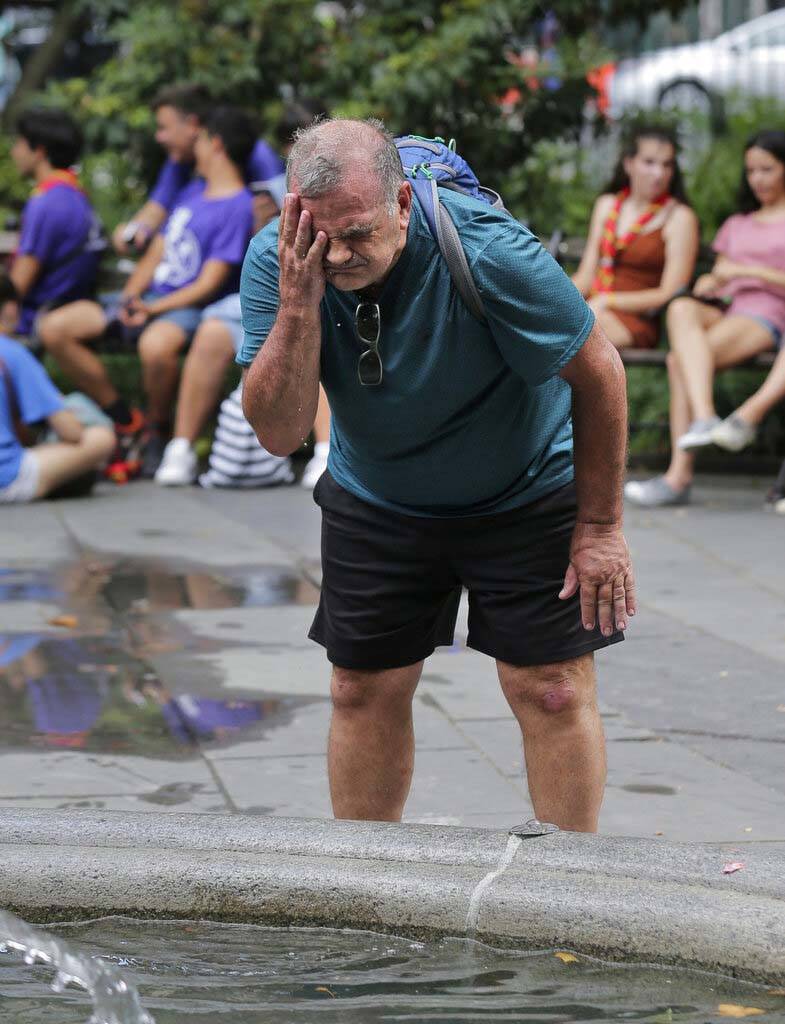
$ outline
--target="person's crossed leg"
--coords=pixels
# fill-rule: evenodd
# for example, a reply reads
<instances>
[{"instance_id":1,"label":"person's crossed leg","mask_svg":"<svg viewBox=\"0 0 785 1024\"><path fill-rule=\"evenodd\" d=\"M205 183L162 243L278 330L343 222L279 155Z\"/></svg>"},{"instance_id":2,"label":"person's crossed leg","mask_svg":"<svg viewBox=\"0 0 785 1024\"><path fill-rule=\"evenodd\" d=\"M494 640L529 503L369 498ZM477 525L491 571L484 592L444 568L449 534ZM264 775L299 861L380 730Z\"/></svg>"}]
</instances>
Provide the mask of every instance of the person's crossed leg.
<instances>
[{"instance_id":1,"label":"person's crossed leg","mask_svg":"<svg viewBox=\"0 0 785 1024\"><path fill-rule=\"evenodd\" d=\"M146 430L142 475L152 476L159 464L170 426L179 373L179 355L196 329L200 313L198 309L184 308L161 314L137 329L128 327L125 337L132 346L136 338L142 366L143 386L147 397L148 409L146 420L135 410L131 410L112 383L104 363L92 347L104 336L114 318L111 309L117 298L112 297L105 307L96 302L83 301L67 304L43 316L38 325L38 333L45 348L78 388L99 404L112 419L119 438Z\"/></svg>"}]
</instances>

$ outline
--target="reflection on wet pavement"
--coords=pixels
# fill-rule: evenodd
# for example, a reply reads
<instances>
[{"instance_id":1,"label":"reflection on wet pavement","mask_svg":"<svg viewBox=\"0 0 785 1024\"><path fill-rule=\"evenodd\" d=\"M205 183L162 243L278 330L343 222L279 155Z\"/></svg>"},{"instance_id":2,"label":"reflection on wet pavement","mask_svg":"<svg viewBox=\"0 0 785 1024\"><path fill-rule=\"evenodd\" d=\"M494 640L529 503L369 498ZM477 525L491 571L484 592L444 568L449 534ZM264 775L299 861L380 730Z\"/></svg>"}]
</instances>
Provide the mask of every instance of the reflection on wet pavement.
<instances>
[{"instance_id":1,"label":"reflection on wet pavement","mask_svg":"<svg viewBox=\"0 0 785 1024\"><path fill-rule=\"evenodd\" d=\"M169 568L161 563L102 556L55 567L50 571L0 570L0 612L4 603L41 602L67 613L48 620L47 631L0 634L0 747L11 748L30 747L134 754L147 757L176 758L193 756L203 744L224 745L286 723L301 700L273 695L244 699L222 692L219 697L205 692L202 680L194 688L172 685L161 678L150 661L160 653L215 650L232 644L195 637L172 613L187 609L209 610L315 603L319 596L311 584L294 574L264 567L225 574L188 567ZM148 800L165 804L181 803L189 798L175 783L148 795Z\"/></svg>"}]
</instances>

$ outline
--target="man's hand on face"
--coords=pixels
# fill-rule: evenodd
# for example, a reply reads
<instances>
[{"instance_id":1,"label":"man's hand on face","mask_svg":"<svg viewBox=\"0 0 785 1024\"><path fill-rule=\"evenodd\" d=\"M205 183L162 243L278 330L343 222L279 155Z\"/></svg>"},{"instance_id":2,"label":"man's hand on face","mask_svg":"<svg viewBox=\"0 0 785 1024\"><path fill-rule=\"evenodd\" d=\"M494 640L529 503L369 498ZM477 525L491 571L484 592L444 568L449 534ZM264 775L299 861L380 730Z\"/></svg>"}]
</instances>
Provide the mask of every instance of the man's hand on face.
<instances>
[{"instance_id":1,"label":"man's hand on face","mask_svg":"<svg viewBox=\"0 0 785 1024\"><path fill-rule=\"evenodd\" d=\"M569 563L560 599L567 600L579 590L582 620L585 629L592 630L598 622L603 635L610 636L615 629L626 629L629 617L636 613L635 583L628 548L620 526L578 522L573 533Z\"/></svg>"},{"instance_id":2,"label":"man's hand on face","mask_svg":"<svg viewBox=\"0 0 785 1024\"><path fill-rule=\"evenodd\" d=\"M299 196L287 192L282 212L279 233L279 283L281 308L298 309L318 307L324 294L326 280L323 265L328 239L324 231L318 231L314 240L311 213L301 210Z\"/></svg>"}]
</instances>

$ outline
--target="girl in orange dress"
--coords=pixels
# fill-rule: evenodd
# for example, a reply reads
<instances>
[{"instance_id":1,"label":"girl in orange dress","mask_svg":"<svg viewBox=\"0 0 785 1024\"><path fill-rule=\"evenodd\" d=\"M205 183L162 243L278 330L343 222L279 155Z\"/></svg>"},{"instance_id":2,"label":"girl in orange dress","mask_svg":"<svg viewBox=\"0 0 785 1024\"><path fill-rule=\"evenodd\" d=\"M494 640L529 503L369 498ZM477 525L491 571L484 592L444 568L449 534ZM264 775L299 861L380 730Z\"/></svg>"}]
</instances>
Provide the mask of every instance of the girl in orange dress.
<instances>
[{"instance_id":1,"label":"girl in orange dress","mask_svg":"<svg viewBox=\"0 0 785 1024\"><path fill-rule=\"evenodd\" d=\"M677 160L675 137L660 127L640 127L625 143L610 185L595 202L583 257L573 280L595 312L598 322L616 347L653 348L657 344L660 326L659 313L668 301L691 281L699 244L699 223L689 204Z\"/></svg>"}]
</instances>

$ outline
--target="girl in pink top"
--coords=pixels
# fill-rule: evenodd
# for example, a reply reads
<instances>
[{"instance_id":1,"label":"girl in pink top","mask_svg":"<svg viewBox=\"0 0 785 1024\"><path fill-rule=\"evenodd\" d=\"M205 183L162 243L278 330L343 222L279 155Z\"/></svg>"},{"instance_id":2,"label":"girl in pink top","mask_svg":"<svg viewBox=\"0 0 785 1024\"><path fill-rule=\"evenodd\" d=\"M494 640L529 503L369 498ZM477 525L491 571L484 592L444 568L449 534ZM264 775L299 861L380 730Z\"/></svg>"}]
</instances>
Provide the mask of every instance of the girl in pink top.
<instances>
[{"instance_id":1,"label":"girl in pink top","mask_svg":"<svg viewBox=\"0 0 785 1024\"><path fill-rule=\"evenodd\" d=\"M737 452L755 440L758 425L771 408L785 397L785 351L782 346L785 329L785 131L760 131L748 141L744 155L744 169L738 197L739 212L723 223L713 244L718 257L711 271L698 279L690 296L679 297L668 307L667 322L671 351L668 355L672 457L666 475L646 481L628 483L624 491L631 501L646 506L682 504L689 500L695 449L712 444ZM744 362L765 351L779 349L773 368L760 389L724 421L718 418L713 401L713 381L715 372Z\"/></svg>"}]
</instances>

